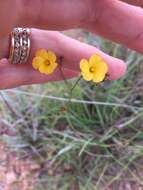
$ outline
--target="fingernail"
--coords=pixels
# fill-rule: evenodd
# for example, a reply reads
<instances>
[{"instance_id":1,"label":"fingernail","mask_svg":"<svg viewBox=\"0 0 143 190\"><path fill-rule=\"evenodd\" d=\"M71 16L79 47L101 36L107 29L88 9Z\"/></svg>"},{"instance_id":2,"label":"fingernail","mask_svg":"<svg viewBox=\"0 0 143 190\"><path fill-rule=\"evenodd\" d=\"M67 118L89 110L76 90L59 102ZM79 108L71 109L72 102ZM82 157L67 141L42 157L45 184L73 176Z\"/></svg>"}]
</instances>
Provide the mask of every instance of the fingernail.
<instances>
[{"instance_id":1,"label":"fingernail","mask_svg":"<svg viewBox=\"0 0 143 190\"><path fill-rule=\"evenodd\" d=\"M124 76L126 72L127 66L125 62L121 60L116 60L112 66L111 71L109 78L111 80L115 80L119 79Z\"/></svg>"}]
</instances>

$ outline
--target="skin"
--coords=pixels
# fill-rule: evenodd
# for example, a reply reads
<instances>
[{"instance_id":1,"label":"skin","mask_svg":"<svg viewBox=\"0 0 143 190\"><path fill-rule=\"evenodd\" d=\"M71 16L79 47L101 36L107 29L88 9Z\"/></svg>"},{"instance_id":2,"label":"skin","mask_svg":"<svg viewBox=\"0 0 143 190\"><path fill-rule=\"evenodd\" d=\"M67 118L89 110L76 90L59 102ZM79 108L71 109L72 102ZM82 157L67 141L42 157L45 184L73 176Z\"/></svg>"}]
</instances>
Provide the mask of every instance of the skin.
<instances>
[{"instance_id":1,"label":"skin","mask_svg":"<svg viewBox=\"0 0 143 190\"><path fill-rule=\"evenodd\" d=\"M50 81L54 81L63 80L63 75L68 79L75 77L79 75L79 61L83 58L89 58L89 56L96 53L102 56L109 66L109 71L110 79L113 80L120 78L125 74L126 68L126 64L121 60L112 57L104 53L96 48L77 41L65 36L54 30L63 30L73 28L82 28L101 36L122 44L141 53L143 52L143 21L143 9L136 6L142 6L143 4L142 0L134 0L123 2L116 0L104 0L100 1L90 0L61 0L59 4L59 0L12 0L0 0L0 21L1 25L0 36L0 59L0 89L13 88L22 85L44 83ZM32 28L31 33L31 43L32 41L30 57L26 65L11 65L6 58L8 57L8 37L10 32L14 26L23 26ZM41 74L33 69L31 65L31 62L35 52L38 48L44 48L52 50L59 56L63 56L64 60L62 64L62 68L63 74L58 68L53 74L48 76ZM128 4L129 2L133 5ZM39 30L44 29L46 30Z\"/></svg>"}]
</instances>

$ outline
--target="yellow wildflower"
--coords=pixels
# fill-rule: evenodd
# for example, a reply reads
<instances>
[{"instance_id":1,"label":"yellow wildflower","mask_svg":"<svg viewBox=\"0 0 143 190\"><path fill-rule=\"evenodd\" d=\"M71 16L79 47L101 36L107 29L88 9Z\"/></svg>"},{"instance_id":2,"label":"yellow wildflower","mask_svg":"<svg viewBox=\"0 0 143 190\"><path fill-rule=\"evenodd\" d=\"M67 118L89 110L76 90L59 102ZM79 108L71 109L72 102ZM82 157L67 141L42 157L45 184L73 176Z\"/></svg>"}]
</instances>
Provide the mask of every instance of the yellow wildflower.
<instances>
[{"instance_id":1,"label":"yellow wildflower","mask_svg":"<svg viewBox=\"0 0 143 190\"><path fill-rule=\"evenodd\" d=\"M108 66L106 62L98 55L92 55L89 60L83 59L80 61L80 65L81 73L83 77L86 81L91 81L91 80L96 83L102 82L105 78L106 75L108 71Z\"/></svg>"},{"instance_id":2,"label":"yellow wildflower","mask_svg":"<svg viewBox=\"0 0 143 190\"><path fill-rule=\"evenodd\" d=\"M41 50L37 50L37 51L34 58L32 62L32 65L34 69L39 70L40 73L45 74L52 74L57 67L59 65L56 62L56 58L57 60L55 53L51 51L47 51L44 49L39 49Z\"/></svg>"}]
</instances>

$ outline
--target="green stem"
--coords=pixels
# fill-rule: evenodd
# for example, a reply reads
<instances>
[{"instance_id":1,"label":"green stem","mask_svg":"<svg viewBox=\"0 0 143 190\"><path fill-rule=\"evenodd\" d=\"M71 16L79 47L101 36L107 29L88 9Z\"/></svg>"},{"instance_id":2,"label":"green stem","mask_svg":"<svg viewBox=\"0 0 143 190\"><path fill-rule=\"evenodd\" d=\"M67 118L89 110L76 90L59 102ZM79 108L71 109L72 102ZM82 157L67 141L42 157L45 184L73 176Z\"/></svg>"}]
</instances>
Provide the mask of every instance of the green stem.
<instances>
[{"instance_id":1,"label":"green stem","mask_svg":"<svg viewBox=\"0 0 143 190\"><path fill-rule=\"evenodd\" d=\"M59 66L59 69L63 78L64 82L68 89L69 91L69 83L65 77L61 66Z\"/></svg>"},{"instance_id":2,"label":"green stem","mask_svg":"<svg viewBox=\"0 0 143 190\"><path fill-rule=\"evenodd\" d=\"M71 102L72 96L73 91L79 82L82 78L82 76L80 76L73 86L70 91L69 98L69 104Z\"/></svg>"}]
</instances>

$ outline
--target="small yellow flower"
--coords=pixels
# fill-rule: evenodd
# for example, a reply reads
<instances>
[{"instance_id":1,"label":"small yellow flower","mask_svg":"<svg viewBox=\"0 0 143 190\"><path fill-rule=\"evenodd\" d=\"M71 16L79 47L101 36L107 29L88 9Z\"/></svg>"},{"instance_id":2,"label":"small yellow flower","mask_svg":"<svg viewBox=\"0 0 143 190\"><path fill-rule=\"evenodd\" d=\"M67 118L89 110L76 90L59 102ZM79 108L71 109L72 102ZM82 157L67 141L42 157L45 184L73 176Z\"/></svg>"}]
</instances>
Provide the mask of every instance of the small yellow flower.
<instances>
[{"instance_id":1,"label":"small yellow flower","mask_svg":"<svg viewBox=\"0 0 143 190\"><path fill-rule=\"evenodd\" d=\"M52 74L57 67L59 65L56 62L56 58L57 60L55 53L51 51L47 51L44 49L39 49L41 50L37 50L37 51L34 58L32 62L32 65L34 69L39 70L40 73L45 74Z\"/></svg>"},{"instance_id":2,"label":"small yellow flower","mask_svg":"<svg viewBox=\"0 0 143 190\"><path fill-rule=\"evenodd\" d=\"M86 81L91 81L91 80L96 83L102 82L105 78L106 75L108 71L108 66L106 62L98 55L92 55L89 60L83 59L80 61L80 65L81 73L83 77Z\"/></svg>"}]
</instances>

